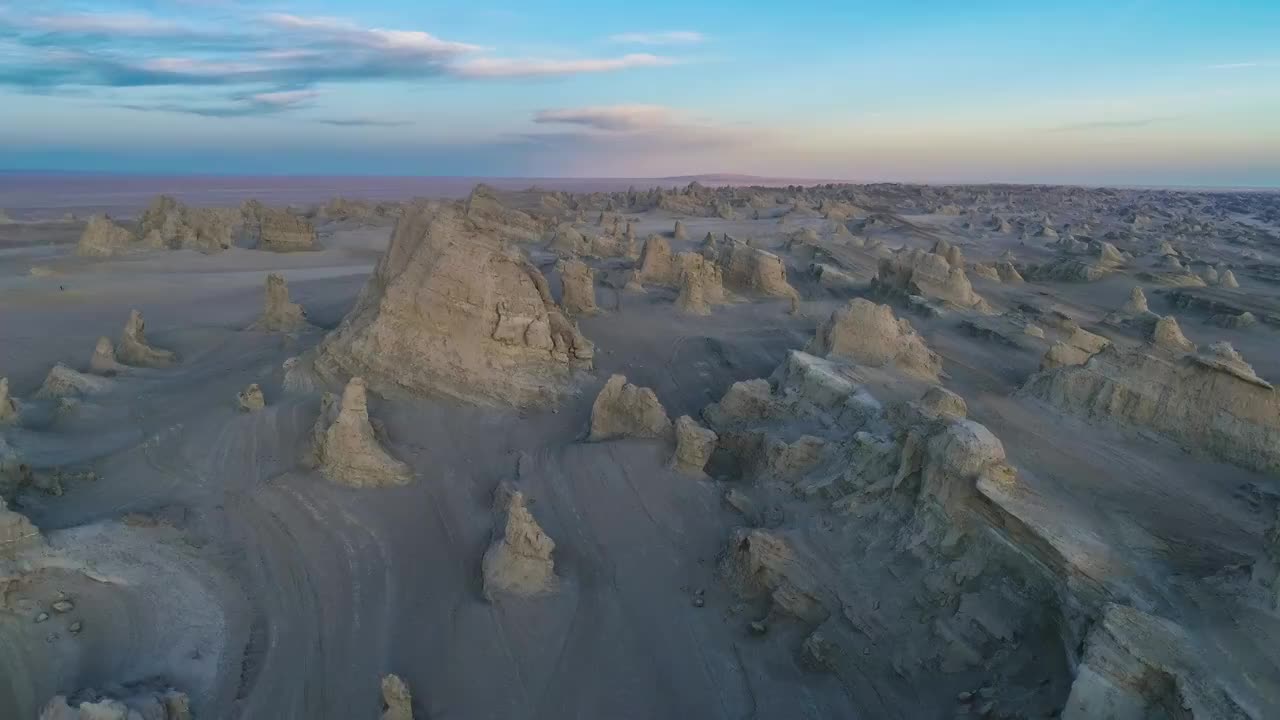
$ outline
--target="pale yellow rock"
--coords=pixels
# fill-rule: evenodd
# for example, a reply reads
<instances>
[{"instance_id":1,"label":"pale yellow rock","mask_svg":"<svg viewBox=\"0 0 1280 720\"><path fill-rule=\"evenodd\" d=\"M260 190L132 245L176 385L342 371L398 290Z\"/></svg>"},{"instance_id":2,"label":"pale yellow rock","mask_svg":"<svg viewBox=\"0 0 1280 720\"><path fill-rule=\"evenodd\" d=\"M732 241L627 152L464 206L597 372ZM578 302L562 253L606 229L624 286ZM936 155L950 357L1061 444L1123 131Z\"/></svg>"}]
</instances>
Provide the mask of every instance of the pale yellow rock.
<instances>
[{"instance_id":1,"label":"pale yellow rock","mask_svg":"<svg viewBox=\"0 0 1280 720\"><path fill-rule=\"evenodd\" d=\"M103 377L81 373L58 362L51 370L40 388L36 393L37 398L46 399L63 398L101 394L110 390L113 382Z\"/></svg>"},{"instance_id":2,"label":"pale yellow rock","mask_svg":"<svg viewBox=\"0 0 1280 720\"><path fill-rule=\"evenodd\" d=\"M390 245L352 309L337 328L320 345L314 367L324 377L359 375L384 392L404 390L420 393L438 392L475 403L529 406L550 403L568 391L573 369L590 369L594 348L555 304L544 276L520 255L506 252L497 238L468 219L459 203L431 203L408 207L398 223Z\"/></svg>"},{"instance_id":3,"label":"pale yellow rock","mask_svg":"<svg viewBox=\"0 0 1280 720\"><path fill-rule=\"evenodd\" d=\"M108 337L101 337L97 340L89 365L90 373L101 375L111 375L124 370L125 366L118 361L114 344Z\"/></svg>"},{"instance_id":4,"label":"pale yellow rock","mask_svg":"<svg viewBox=\"0 0 1280 720\"><path fill-rule=\"evenodd\" d=\"M673 235L673 239L682 241L689 239L684 224L677 219L674 224Z\"/></svg>"},{"instance_id":5,"label":"pale yellow rock","mask_svg":"<svg viewBox=\"0 0 1280 720\"><path fill-rule=\"evenodd\" d=\"M272 273L267 276L265 285L264 308L262 316L249 329L273 332L293 332L309 327L304 310L299 304L290 301L288 285L286 279L280 273Z\"/></svg>"},{"instance_id":6,"label":"pale yellow rock","mask_svg":"<svg viewBox=\"0 0 1280 720\"><path fill-rule=\"evenodd\" d=\"M668 438L672 431L672 425L664 408L652 390L627 383L625 376L614 374L602 389L593 404L589 439L595 441L629 437L638 438Z\"/></svg>"},{"instance_id":7,"label":"pale yellow rock","mask_svg":"<svg viewBox=\"0 0 1280 720\"><path fill-rule=\"evenodd\" d=\"M492 601L502 594L531 597L553 592L557 585L553 555L555 543L542 529L528 509L522 492L501 486L495 496L495 518L498 523L492 543L483 558L482 569L485 598Z\"/></svg>"},{"instance_id":8,"label":"pale yellow rock","mask_svg":"<svg viewBox=\"0 0 1280 720\"><path fill-rule=\"evenodd\" d=\"M365 383L360 377L353 377L347 384L333 421L324 431L317 447L317 458L322 474L332 482L357 488L380 487L407 484L413 476L408 466L390 456L379 444L369 419ZM332 405L322 408L321 418L317 423L316 431L326 416L332 414Z\"/></svg>"},{"instance_id":9,"label":"pale yellow rock","mask_svg":"<svg viewBox=\"0 0 1280 720\"><path fill-rule=\"evenodd\" d=\"M905 373L922 378L936 380L941 372L941 359L925 343L906 319L897 319L889 305L880 305L858 297L834 312L819 328L805 351L816 356L841 358L872 367L893 366Z\"/></svg>"},{"instance_id":10,"label":"pale yellow rock","mask_svg":"<svg viewBox=\"0 0 1280 720\"><path fill-rule=\"evenodd\" d=\"M93 216L88 222L77 245L76 255L90 257L108 257L146 249L137 242L130 231L114 223L108 216Z\"/></svg>"},{"instance_id":11,"label":"pale yellow rock","mask_svg":"<svg viewBox=\"0 0 1280 720\"><path fill-rule=\"evenodd\" d=\"M1137 315L1142 313L1149 312L1148 303L1146 296L1141 287L1134 286L1131 290L1129 299L1122 309L1122 312L1131 315Z\"/></svg>"},{"instance_id":12,"label":"pale yellow rock","mask_svg":"<svg viewBox=\"0 0 1280 720\"><path fill-rule=\"evenodd\" d=\"M640 260L640 265L636 274L636 280L643 284L674 286L679 282L679 269L669 243L666 239L656 235L651 235L645 240Z\"/></svg>"},{"instance_id":13,"label":"pale yellow rock","mask_svg":"<svg viewBox=\"0 0 1280 720\"><path fill-rule=\"evenodd\" d=\"M874 283L881 292L921 296L932 299L937 299L959 307L985 311L989 309L984 299L973 290L963 266L953 267L944 256L914 249L899 251L892 256L881 260Z\"/></svg>"},{"instance_id":14,"label":"pale yellow rock","mask_svg":"<svg viewBox=\"0 0 1280 720\"><path fill-rule=\"evenodd\" d=\"M8 378L0 378L0 425L16 422L18 415L18 407L16 401L10 396L9 383Z\"/></svg>"},{"instance_id":15,"label":"pale yellow rock","mask_svg":"<svg viewBox=\"0 0 1280 720\"><path fill-rule=\"evenodd\" d=\"M170 351L151 347L147 342L145 335L145 322L141 313L137 310L132 310L117 347L117 358L125 364L140 367L167 367L177 361L177 355Z\"/></svg>"},{"instance_id":16,"label":"pale yellow rock","mask_svg":"<svg viewBox=\"0 0 1280 720\"><path fill-rule=\"evenodd\" d=\"M411 693L406 683L397 675L391 674L382 678L381 685L381 691L384 709L380 720L413 720Z\"/></svg>"},{"instance_id":17,"label":"pale yellow rock","mask_svg":"<svg viewBox=\"0 0 1280 720\"><path fill-rule=\"evenodd\" d=\"M579 260L565 260L558 265L562 287L562 295L561 304L565 312L574 315L588 315L600 312L595 299L594 271L587 264Z\"/></svg>"},{"instance_id":18,"label":"pale yellow rock","mask_svg":"<svg viewBox=\"0 0 1280 720\"><path fill-rule=\"evenodd\" d=\"M1149 339L1152 344L1159 349L1177 353L1184 353L1193 352L1196 348L1195 344L1185 337L1175 317L1170 315L1160 318L1155 324L1151 332Z\"/></svg>"},{"instance_id":19,"label":"pale yellow rock","mask_svg":"<svg viewBox=\"0 0 1280 720\"><path fill-rule=\"evenodd\" d=\"M317 250L317 232L310 221L284 208L272 208L252 200L245 203L242 209L245 223L251 242L256 242L256 249L273 252L288 252Z\"/></svg>"},{"instance_id":20,"label":"pale yellow rock","mask_svg":"<svg viewBox=\"0 0 1280 720\"><path fill-rule=\"evenodd\" d=\"M705 467L715 449L718 437L715 432L702 426L689 416L685 415L677 419L675 426L676 449L672 459L672 466L687 471L701 473Z\"/></svg>"},{"instance_id":21,"label":"pale yellow rock","mask_svg":"<svg viewBox=\"0 0 1280 720\"><path fill-rule=\"evenodd\" d=\"M254 412L265 408L265 397L259 385L255 383L250 385L244 390L237 394L238 407L245 412Z\"/></svg>"}]
</instances>

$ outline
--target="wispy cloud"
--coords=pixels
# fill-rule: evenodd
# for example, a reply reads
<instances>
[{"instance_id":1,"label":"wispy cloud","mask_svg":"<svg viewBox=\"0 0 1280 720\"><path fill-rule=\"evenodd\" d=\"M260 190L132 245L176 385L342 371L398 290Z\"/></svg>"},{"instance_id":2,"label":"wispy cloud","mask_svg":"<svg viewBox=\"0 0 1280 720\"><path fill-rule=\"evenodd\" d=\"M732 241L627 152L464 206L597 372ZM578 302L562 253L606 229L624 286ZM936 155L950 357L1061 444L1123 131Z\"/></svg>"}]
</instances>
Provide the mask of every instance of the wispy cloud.
<instances>
[{"instance_id":1,"label":"wispy cloud","mask_svg":"<svg viewBox=\"0 0 1280 720\"><path fill-rule=\"evenodd\" d=\"M1115 129L1144 127L1176 119L1172 116L1164 116L1160 117L1154 117L1118 120L1107 120L1089 121L1066 124L1046 129L1050 132L1069 132L1106 129Z\"/></svg>"},{"instance_id":2,"label":"wispy cloud","mask_svg":"<svg viewBox=\"0 0 1280 720\"><path fill-rule=\"evenodd\" d=\"M458 76L474 78L510 78L569 75L608 72L635 68L668 66L677 63L674 59L648 54L628 54L620 57L586 59L560 60L528 58L524 59L502 58L478 58L461 62L451 68Z\"/></svg>"},{"instance_id":3,"label":"wispy cloud","mask_svg":"<svg viewBox=\"0 0 1280 720\"><path fill-rule=\"evenodd\" d=\"M399 127L412 125L413 123L409 121L389 119L371 118L329 118L315 121L322 124L341 127Z\"/></svg>"},{"instance_id":4,"label":"wispy cloud","mask_svg":"<svg viewBox=\"0 0 1280 720\"><path fill-rule=\"evenodd\" d=\"M145 14L108 15L87 13L29 16L16 12L0 12L0 44L12 45L15 51L0 53L0 84L33 92L52 92L63 88L226 87L272 92L276 89L306 90L320 83L340 83L370 80L417 80L448 76L466 80L547 78L672 65L679 59L644 52L602 57L510 58L477 43L443 38L424 31L367 27L339 18L278 13L248 15L248 5L229 5L232 14L220 20L187 23ZM200 108L198 112L251 114L242 101L232 107Z\"/></svg>"},{"instance_id":5,"label":"wispy cloud","mask_svg":"<svg viewBox=\"0 0 1280 720\"><path fill-rule=\"evenodd\" d=\"M1232 70L1271 67L1280 67L1280 60L1254 60L1252 61L1247 61L1213 64L1206 66L1208 69L1217 70Z\"/></svg>"},{"instance_id":6,"label":"wispy cloud","mask_svg":"<svg viewBox=\"0 0 1280 720\"><path fill-rule=\"evenodd\" d=\"M684 45L697 44L705 41L705 37L702 33L694 31L663 31L661 32L629 32L616 34L609 36L609 40L617 43L655 45Z\"/></svg>"},{"instance_id":7,"label":"wispy cloud","mask_svg":"<svg viewBox=\"0 0 1280 720\"><path fill-rule=\"evenodd\" d=\"M534 117L534 122L538 124L565 124L578 125L608 131L631 131L668 126L674 123L674 112L669 108L653 105L616 105L563 109L550 109L537 112Z\"/></svg>"}]
</instances>

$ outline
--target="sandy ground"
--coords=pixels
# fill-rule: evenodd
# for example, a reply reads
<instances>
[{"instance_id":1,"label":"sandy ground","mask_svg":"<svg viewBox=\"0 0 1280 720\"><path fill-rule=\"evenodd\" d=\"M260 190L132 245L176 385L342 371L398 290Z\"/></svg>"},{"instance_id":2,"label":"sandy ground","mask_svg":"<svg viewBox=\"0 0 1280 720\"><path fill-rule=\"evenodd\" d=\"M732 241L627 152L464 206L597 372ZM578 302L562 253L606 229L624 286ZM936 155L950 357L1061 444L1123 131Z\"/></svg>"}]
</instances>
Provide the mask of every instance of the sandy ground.
<instances>
[{"instance_id":1,"label":"sandy ground","mask_svg":"<svg viewBox=\"0 0 1280 720\"><path fill-rule=\"evenodd\" d=\"M18 398L30 398L56 361L83 370L99 335L116 337L131 308L145 313L149 341L182 356L172 369L127 371L69 413L32 401L28 421L4 434L34 467L93 468L98 479L71 483L61 498L28 491L19 505L71 564L10 590L12 606L31 608L60 592L77 597L83 631L74 635L21 613L0 613L0 717L31 718L53 693L161 677L191 695L198 718L376 718L379 677L393 671L410 683L419 718L921 718L798 663L798 630L784 626L760 638L746 631L752 614L717 578L716 560L739 517L721 501L728 479L694 479L668 469L669 447L654 441L584 442L593 397L612 372L655 390L672 417L698 413L736 381L768 376L790 350L805 346L819 321L867 286L834 293L816 285L804 261L790 256L790 277L804 298L798 317L779 299L731 304L704 318L677 314L672 289L635 294L599 284L600 315L582 320L581 329L597 345L596 370L575 396L553 411L482 410L442 398L373 398L370 411L385 423L392 453L412 466L416 479L408 486L372 491L339 487L300 467L319 397L283 393L281 363L315 345L348 311L388 238L391 226L322 225L320 252L281 255L238 249L211 256L181 250L104 261L75 258L76 223L36 223L0 227L0 364ZM1280 708L1280 617L1226 602L1185 582L1259 556L1270 518L1256 499L1280 497L1280 480L1214 460L1153 433L1082 422L1012 393L1038 366L1040 353L972 337L950 315L910 320L945 360L946 385L967 399L971 415L1001 438L1025 485L1025 519L1079 552L1104 582L1173 617L1190 618L1257 708ZM479 561L490 539L492 491L515 474L520 454L527 454L522 479L540 524L555 541L562 591L546 598L488 603L481 596ZM1091 328L1124 301L1134 280L1119 274L1099 282L1002 285L974 277L974 288L996 305L1056 302ZM952 216L903 214L920 232L885 231L887 245L928 247L937 236L954 240L971 261L993 260L1009 248L1028 261L1051 256L1038 242L964 232ZM1207 312L1179 311L1186 334L1198 342L1229 338L1265 379L1280 380L1280 336L1272 325L1232 331L1204 324ZM280 271L318 329L292 337L246 331L260 311L266 273ZM685 219L692 250L708 231L753 239L780 252L784 233L824 221ZM269 407L257 414L238 413L234 396L250 382L262 385ZM877 257L854 250L839 259L861 284L871 282ZM640 218L637 235L669 231L675 215L653 210ZM1275 288L1241 271L1243 289L1274 298ZM890 678L893 671L869 658L867 678ZM875 389L889 397L919 389L887 382ZM953 697L957 686L915 689L922 696ZM558 290L553 257L533 253ZM1155 286L1148 286L1153 311L1169 312ZM92 567L111 582L87 580L77 567Z\"/></svg>"}]
</instances>

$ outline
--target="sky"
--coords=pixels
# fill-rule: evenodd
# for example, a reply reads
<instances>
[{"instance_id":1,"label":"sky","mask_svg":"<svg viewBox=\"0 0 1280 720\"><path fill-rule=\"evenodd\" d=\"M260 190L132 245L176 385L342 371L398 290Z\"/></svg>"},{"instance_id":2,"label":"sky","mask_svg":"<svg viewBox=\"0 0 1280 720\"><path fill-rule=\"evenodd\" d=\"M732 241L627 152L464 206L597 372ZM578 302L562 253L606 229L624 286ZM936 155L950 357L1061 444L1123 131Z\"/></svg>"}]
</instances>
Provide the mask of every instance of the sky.
<instances>
[{"instance_id":1,"label":"sky","mask_svg":"<svg viewBox=\"0 0 1280 720\"><path fill-rule=\"evenodd\" d=\"M0 0L0 169L179 174L279 174L555 177L649 177L717 173L863 181L1002 182L1280 187L1280 3L1275 0L967 0L809 0L643 0Z\"/></svg>"}]
</instances>

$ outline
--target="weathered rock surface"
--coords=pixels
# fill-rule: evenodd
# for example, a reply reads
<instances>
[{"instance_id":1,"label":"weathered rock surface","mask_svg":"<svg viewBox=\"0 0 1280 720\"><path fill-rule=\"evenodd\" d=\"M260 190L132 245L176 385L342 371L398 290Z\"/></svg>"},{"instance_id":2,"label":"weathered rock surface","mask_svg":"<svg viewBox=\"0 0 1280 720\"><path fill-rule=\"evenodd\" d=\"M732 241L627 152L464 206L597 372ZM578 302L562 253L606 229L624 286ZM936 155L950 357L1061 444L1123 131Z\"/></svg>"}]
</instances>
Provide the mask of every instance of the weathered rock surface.
<instances>
[{"instance_id":1,"label":"weathered rock surface","mask_svg":"<svg viewBox=\"0 0 1280 720\"><path fill-rule=\"evenodd\" d=\"M719 249L718 265L720 265L724 285L733 289L748 292L753 292L772 297L798 298L798 293L788 282L785 264L778 256L733 239L728 239Z\"/></svg>"},{"instance_id":2,"label":"weathered rock surface","mask_svg":"<svg viewBox=\"0 0 1280 720\"><path fill-rule=\"evenodd\" d=\"M271 273L267 277L265 285L264 308L262 315L249 329L273 332L294 332L311 327L306 319L306 315L301 305L290 301L288 285L286 279L280 273Z\"/></svg>"},{"instance_id":3,"label":"weathered rock surface","mask_svg":"<svg viewBox=\"0 0 1280 720\"><path fill-rule=\"evenodd\" d=\"M9 383L8 378L0 378L0 425L15 422L18 416L18 407L16 401L10 396Z\"/></svg>"},{"instance_id":4,"label":"weathered rock surface","mask_svg":"<svg viewBox=\"0 0 1280 720\"><path fill-rule=\"evenodd\" d=\"M100 337L97 341L90 359L89 368L90 372L99 375L112 375L126 368L118 361L114 345L108 337Z\"/></svg>"},{"instance_id":5,"label":"weathered rock surface","mask_svg":"<svg viewBox=\"0 0 1280 720\"><path fill-rule=\"evenodd\" d=\"M521 211L507 207L500 201L494 189L481 183L475 187L463 206L464 213L476 228L495 240L514 242L532 242L537 240L541 234L542 227L533 217Z\"/></svg>"},{"instance_id":6,"label":"weathered rock surface","mask_svg":"<svg viewBox=\"0 0 1280 720\"><path fill-rule=\"evenodd\" d=\"M672 432L672 424L664 408L652 390L627 383L625 376L613 375L601 390L593 404L589 440L596 441L630 437L637 438L669 438Z\"/></svg>"},{"instance_id":7,"label":"weathered rock surface","mask_svg":"<svg viewBox=\"0 0 1280 720\"><path fill-rule=\"evenodd\" d=\"M702 472L715 449L718 436L715 432L702 426L690 416L686 415L677 419L675 426L676 449L671 464L679 469L694 472Z\"/></svg>"},{"instance_id":8,"label":"weathered rock surface","mask_svg":"<svg viewBox=\"0 0 1280 720\"><path fill-rule=\"evenodd\" d=\"M238 407L245 412L255 412L264 408L266 404L264 395L259 385L255 383L250 385L244 390L237 394Z\"/></svg>"},{"instance_id":9,"label":"weathered rock surface","mask_svg":"<svg viewBox=\"0 0 1280 720\"><path fill-rule=\"evenodd\" d=\"M390 245L350 313L320 345L316 369L329 376L360 375L377 388L441 393L472 402L525 406L550 403L567 390L573 368L589 368L595 350L552 300L545 277L520 256L504 252L499 241L465 215L461 205L453 203L416 206L407 210L398 223Z\"/></svg>"},{"instance_id":10,"label":"weathered rock surface","mask_svg":"<svg viewBox=\"0 0 1280 720\"><path fill-rule=\"evenodd\" d=\"M820 326L805 352L824 357L836 357L873 367L893 366L908 374L927 379L936 380L941 372L941 359L925 343L906 319L897 319L889 305L878 305L866 299L857 298L835 312Z\"/></svg>"},{"instance_id":11,"label":"weathered rock surface","mask_svg":"<svg viewBox=\"0 0 1280 720\"><path fill-rule=\"evenodd\" d=\"M1240 465L1264 472L1280 471L1280 397L1269 384L1227 363L1185 354L1171 355L1151 345L1125 351L1111 345L1079 365L1047 370L1032 376L1019 392L1039 399L1075 415L1154 429L1194 447Z\"/></svg>"},{"instance_id":12,"label":"weathered rock surface","mask_svg":"<svg viewBox=\"0 0 1280 720\"><path fill-rule=\"evenodd\" d=\"M317 232L310 221L285 208L267 207L256 201L250 201L245 203L242 209L250 242L259 250L274 252L286 252L307 251L317 249Z\"/></svg>"},{"instance_id":13,"label":"weathered rock surface","mask_svg":"<svg viewBox=\"0 0 1280 720\"><path fill-rule=\"evenodd\" d=\"M986 311L990 308L981 296L974 292L963 266L953 267L944 256L913 249L896 252L892 257L881 259L873 287L882 294L916 296L939 300L957 307Z\"/></svg>"},{"instance_id":14,"label":"weathered rock surface","mask_svg":"<svg viewBox=\"0 0 1280 720\"><path fill-rule=\"evenodd\" d=\"M91 257L107 257L154 248L149 248L136 240L132 232L116 224L108 216L93 216L89 221L81 236L76 249L76 255Z\"/></svg>"},{"instance_id":15,"label":"weathered rock surface","mask_svg":"<svg viewBox=\"0 0 1280 720\"><path fill-rule=\"evenodd\" d=\"M184 205L170 196L162 195L155 198L139 220L138 234L144 246L155 248L195 250L204 253L217 253L229 248L245 221L241 213L233 208L195 208Z\"/></svg>"},{"instance_id":16,"label":"weathered rock surface","mask_svg":"<svg viewBox=\"0 0 1280 720\"><path fill-rule=\"evenodd\" d=\"M494 509L495 521L494 539L483 557L482 570L485 598L492 601L503 594L531 597L553 592L557 584L553 554L556 544L542 529L528 509L523 492L504 484L495 493Z\"/></svg>"},{"instance_id":17,"label":"weathered rock surface","mask_svg":"<svg viewBox=\"0 0 1280 720\"><path fill-rule=\"evenodd\" d=\"M73 701L64 696L55 696L42 710L38 720L192 720L190 701L186 694L170 689L161 691L140 690L120 700L94 692L80 693L81 697Z\"/></svg>"},{"instance_id":18,"label":"weathered rock surface","mask_svg":"<svg viewBox=\"0 0 1280 720\"><path fill-rule=\"evenodd\" d=\"M58 362L50 371L42 385L36 393L36 398L47 399L87 396L105 393L112 387L112 381L102 377L81 373Z\"/></svg>"},{"instance_id":19,"label":"weathered rock surface","mask_svg":"<svg viewBox=\"0 0 1280 720\"><path fill-rule=\"evenodd\" d=\"M640 264L635 276L637 281L643 284L674 286L679 282L679 268L668 241L657 235L651 235L645 240L640 260Z\"/></svg>"},{"instance_id":20,"label":"weathered rock surface","mask_svg":"<svg viewBox=\"0 0 1280 720\"><path fill-rule=\"evenodd\" d=\"M558 265L562 286L561 304L565 312L574 315L589 315L599 312L595 296L595 278L593 269L581 260L565 260Z\"/></svg>"},{"instance_id":21,"label":"weathered rock surface","mask_svg":"<svg viewBox=\"0 0 1280 720\"><path fill-rule=\"evenodd\" d=\"M151 347L147 342L145 335L145 324L142 314L136 310L132 310L116 350L117 358L126 365L157 368L170 366L178 360L176 354L171 351Z\"/></svg>"},{"instance_id":22,"label":"weathered rock surface","mask_svg":"<svg viewBox=\"0 0 1280 720\"><path fill-rule=\"evenodd\" d=\"M397 675L391 674L382 678L380 686L384 709L381 716L381 720L414 720L412 710L412 697L407 684Z\"/></svg>"},{"instance_id":23,"label":"weathered rock surface","mask_svg":"<svg viewBox=\"0 0 1280 720\"><path fill-rule=\"evenodd\" d=\"M345 388L339 405L335 408L332 403L324 403L313 433L316 439L316 457L321 473L332 482L357 488L380 487L406 484L412 477L411 468L389 455L376 438L368 414L367 393L364 381L358 377L353 377Z\"/></svg>"}]
</instances>

